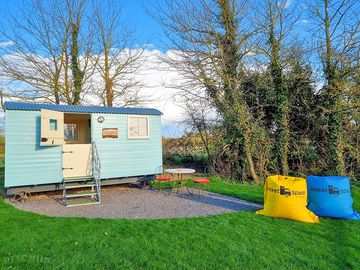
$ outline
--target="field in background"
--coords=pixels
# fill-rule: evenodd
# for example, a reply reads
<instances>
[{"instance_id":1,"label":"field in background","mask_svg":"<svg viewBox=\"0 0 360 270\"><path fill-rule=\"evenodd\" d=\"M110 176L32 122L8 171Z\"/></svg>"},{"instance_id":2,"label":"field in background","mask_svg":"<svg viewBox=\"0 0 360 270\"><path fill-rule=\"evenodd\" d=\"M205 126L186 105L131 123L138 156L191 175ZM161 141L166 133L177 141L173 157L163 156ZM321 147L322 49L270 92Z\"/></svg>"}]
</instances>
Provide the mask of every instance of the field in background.
<instances>
[{"instance_id":1,"label":"field in background","mask_svg":"<svg viewBox=\"0 0 360 270\"><path fill-rule=\"evenodd\" d=\"M183 167L194 168L197 172L202 173L207 172L207 165L208 157L199 137L189 134L179 138L163 138L163 162L165 167Z\"/></svg>"}]
</instances>

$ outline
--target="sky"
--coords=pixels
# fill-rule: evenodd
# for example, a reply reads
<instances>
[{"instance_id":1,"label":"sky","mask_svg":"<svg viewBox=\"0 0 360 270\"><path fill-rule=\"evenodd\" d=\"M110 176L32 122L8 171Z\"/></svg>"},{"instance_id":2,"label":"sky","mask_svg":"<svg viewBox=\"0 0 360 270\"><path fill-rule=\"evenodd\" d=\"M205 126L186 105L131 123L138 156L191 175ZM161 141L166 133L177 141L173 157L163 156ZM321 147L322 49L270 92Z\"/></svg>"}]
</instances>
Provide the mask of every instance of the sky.
<instances>
[{"instance_id":1,"label":"sky","mask_svg":"<svg viewBox=\"0 0 360 270\"><path fill-rule=\"evenodd\" d=\"M154 1L152 0L126 0L124 4L124 14L135 26L141 43L152 44L152 48L155 48L163 52L166 50L164 44L166 41L163 35L163 31L160 25L148 14L147 10Z\"/></svg>"},{"instance_id":2,"label":"sky","mask_svg":"<svg viewBox=\"0 0 360 270\"><path fill-rule=\"evenodd\" d=\"M159 63L159 58L166 56L170 53L162 27L148 14L147 9L153 8L156 3L161 4L161 2L166 0L108 0L111 1L122 1L123 5L123 10L122 15L128 23L134 26L134 32L136 35L136 42L134 45L142 46L146 45L146 50L144 55L142 67L137 77L143 84L142 92L146 95L152 97L152 101L147 104L148 107L152 107L158 109L164 113L162 120L163 135L167 137L181 136L184 131L184 127L178 124L183 118L184 111L179 104L174 101L174 96L178 92L165 86L179 79L179 74L164 65L164 63ZM310 46L311 40L314 40L308 30L312 27L309 21L307 7L304 0L300 0L297 2L293 0L285 0L287 7L291 7L296 3L302 14L295 24L295 29L298 40L302 43ZM5 19L9 13L21 19L21 14L20 10L30 6L31 0L0 0L0 28L3 30L9 28ZM11 46L11 40L2 40L0 36L0 46ZM354 12L360 10L360 0L353 6ZM319 70L323 67L318 62L317 67L313 66L314 71ZM319 57L314 53L309 57ZM260 3L264 0L254 0Z\"/></svg>"},{"instance_id":3,"label":"sky","mask_svg":"<svg viewBox=\"0 0 360 270\"><path fill-rule=\"evenodd\" d=\"M155 48L161 51L165 52L166 49L164 45L165 40L163 36L163 32L161 26L148 14L147 10L154 6L155 3L161 3L162 0L110 0L113 1L121 1L123 8L123 15L125 19L135 26L136 33L139 43L144 44L152 44L152 48ZM20 15L19 10L27 5L31 4L31 0L0 0L0 14L4 14L9 12L15 15ZM6 27L4 24L1 26ZM65 0L58 0L63 1Z\"/></svg>"},{"instance_id":4,"label":"sky","mask_svg":"<svg viewBox=\"0 0 360 270\"><path fill-rule=\"evenodd\" d=\"M183 109L172 100L175 93L174 89L170 89L164 86L165 82L167 84L171 83L171 79L176 79L177 74L163 67L159 64L158 57L166 56L167 50L161 26L148 14L147 10L155 1L160 2L157 0L124 0L122 14L129 24L135 27L136 35L136 41L139 46L143 46L146 44L147 49L144 54L144 64L139 72L138 79L143 82L142 92L146 95L152 97L152 101L147 103L146 106L156 108L163 112L162 123L162 127L163 135L167 137L177 137L183 135L185 126L179 124L183 116ZM3 14L5 18L9 13L16 16L20 16L20 10L32 1L26 0L0 0L0 15ZM0 40L0 46L6 46L11 45L9 40ZM6 29L6 21L3 20L0 25L4 29Z\"/></svg>"}]
</instances>

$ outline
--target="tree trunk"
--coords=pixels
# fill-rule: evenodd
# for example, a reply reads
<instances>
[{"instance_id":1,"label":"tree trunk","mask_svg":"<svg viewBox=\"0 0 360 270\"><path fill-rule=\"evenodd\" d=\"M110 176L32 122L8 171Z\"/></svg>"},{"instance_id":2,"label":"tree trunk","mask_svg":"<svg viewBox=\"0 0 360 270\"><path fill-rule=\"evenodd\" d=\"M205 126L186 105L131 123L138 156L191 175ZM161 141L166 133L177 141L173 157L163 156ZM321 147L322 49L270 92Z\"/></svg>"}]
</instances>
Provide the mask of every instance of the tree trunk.
<instances>
[{"instance_id":1,"label":"tree trunk","mask_svg":"<svg viewBox=\"0 0 360 270\"><path fill-rule=\"evenodd\" d=\"M104 56L104 72L105 94L106 106L112 107L113 105L114 98L113 85L113 80L114 79L110 78L110 66L109 51L104 42L104 47L105 51Z\"/></svg>"},{"instance_id":2,"label":"tree trunk","mask_svg":"<svg viewBox=\"0 0 360 270\"><path fill-rule=\"evenodd\" d=\"M78 22L72 24L72 35L71 56L71 60L72 66L71 64L73 79L73 99L72 103L75 104L79 104L80 102L80 95L82 88L82 84L83 76L82 72L80 68L79 59L79 47L78 43L79 29L80 26Z\"/></svg>"},{"instance_id":3,"label":"tree trunk","mask_svg":"<svg viewBox=\"0 0 360 270\"><path fill-rule=\"evenodd\" d=\"M114 96L113 91L113 86L112 81L113 80L109 79L105 81L106 100L106 102L107 106L112 107L113 105Z\"/></svg>"},{"instance_id":4,"label":"tree trunk","mask_svg":"<svg viewBox=\"0 0 360 270\"><path fill-rule=\"evenodd\" d=\"M251 144L250 132L245 132L244 139L244 150L249 168L251 176L256 184L260 183L259 182L259 179L255 169L255 166L253 160L251 148L250 146Z\"/></svg>"},{"instance_id":5,"label":"tree trunk","mask_svg":"<svg viewBox=\"0 0 360 270\"><path fill-rule=\"evenodd\" d=\"M329 166L334 174L345 175L345 162L342 144L343 130L342 131L343 123L343 116L341 112L341 90L339 89L338 82L337 69L333 62L333 52L331 40L331 35L329 9L329 0L325 0L325 22L326 53L325 66L325 73L327 81L326 98L326 102L328 106L328 111L329 115L328 120L329 133L328 138L328 147Z\"/></svg>"},{"instance_id":6,"label":"tree trunk","mask_svg":"<svg viewBox=\"0 0 360 270\"><path fill-rule=\"evenodd\" d=\"M56 82L54 86L54 90L55 104L60 104L59 90L59 86L57 82Z\"/></svg>"},{"instance_id":7,"label":"tree trunk","mask_svg":"<svg viewBox=\"0 0 360 270\"><path fill-rule=\"evenodd\" d=\"M276 120L277 124L275 148L278 167L282 174L287 175L289 170L288 165L289 139L289 121L288 123L289 112L288 95L283 80L281 69L273 66L272 69L273 80L276 93L276 101L277 105L276 112Z\"/></svg>"},{"instance_id":8,"label":"tree trunk","mask_svg":"<svg viewBox=\"0 0 360 270\"><path fill-rule=\"evenodd\" d=\"M275 30L275 19L276 13L270 12L270 16L271 20L269 32L269 42L271 53L270 61L271 60L270 66L272 79L276 95L276 125L277 127L275 135L276 140L275 149L276 156L277 162L277 167L282 174L287 175L289 170L288 165L289 139L289 124L288 122L289 112L288 95L284 80L280 63L281 61L280 57L281 37L276 37Z\"/></svg>"},{"instance_id":9,"label":"tree trunk","mask_svg":"<svg viewBox=\"0 0 360 270\"><path fill-rule=\"evenodd\" d=\"M225 109L224 113L228 115L225 118L226 125L228 125L230 130L236 130L230 132L229 136L234 140L233 144L234 148L232 153L234 158L233 171L234 169L233 175L240 175L240 169L246 165L244 164L240 164L239 155L239 149L243 148L244 152L251 175L254 181L258 184L258 177L256 173L251 151L251 129L250 112L247 111L245 102L243 95L241 84L242 71L239 67L240 58L239 51L239 45L237 41L237 27L235 17L236 16L235 5L234 1L224 0L218 0L218 4L221 9L221 23L225 30L224 35L220 35L219 40L220 49L222 52L222 60L224 63L224 90L226 98L223 102L227 105L223 106Z\"/></svg>"}]
</instances>

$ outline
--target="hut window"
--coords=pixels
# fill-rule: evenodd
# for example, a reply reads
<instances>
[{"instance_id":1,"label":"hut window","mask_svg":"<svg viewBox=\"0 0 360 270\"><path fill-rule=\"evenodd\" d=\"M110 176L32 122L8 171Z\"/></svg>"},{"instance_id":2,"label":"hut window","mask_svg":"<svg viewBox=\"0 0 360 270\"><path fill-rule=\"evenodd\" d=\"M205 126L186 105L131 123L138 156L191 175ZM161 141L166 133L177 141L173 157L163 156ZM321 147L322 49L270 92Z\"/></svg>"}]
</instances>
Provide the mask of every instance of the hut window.
<instances>
[{"instance_id":1,"label":"hut window","mask_svg":"<svg viewBox=\"0 0 360 270\"><path fill-rule=\"evenodd\" d=\"M129 116L128 119L128 138L148 138L149 136L149 117L147 116Z\"/></svg>"},{"instance_id":2,"label":"hut window","mask_svg":"<svg viewBox=\"0 0 360 270\"><path fill-rule=\"evenodd\" d=\"M50 130L56 131L57 129L57 120L55 119L51 119L49 120L50 122Z\"/></svg>"},{"instance_id":3,"label":"hut window","mask_svg":"<svg viewBox=\"0 0 360 270\"><path fill-rule=\"evenodd\" d=\"M64 137L65 141L77 141L78 137L77 128L75 123L65 123L64 126Z\"/></svg>"}]
</instances>

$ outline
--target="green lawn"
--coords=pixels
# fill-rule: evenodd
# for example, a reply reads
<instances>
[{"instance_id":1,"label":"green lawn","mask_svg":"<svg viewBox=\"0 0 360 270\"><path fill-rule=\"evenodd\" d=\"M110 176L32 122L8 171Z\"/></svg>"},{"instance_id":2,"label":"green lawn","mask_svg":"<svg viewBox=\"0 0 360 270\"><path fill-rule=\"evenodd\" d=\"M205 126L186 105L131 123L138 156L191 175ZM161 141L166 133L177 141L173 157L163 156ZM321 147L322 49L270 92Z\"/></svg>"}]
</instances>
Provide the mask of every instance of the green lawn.
<instances>
[{"instance_id":1,"label":"green lawn","mask_svg":"<svg viewBox=\"0 0 360 270\"><path fill-rule=\"evenodd\" d=\"M223 194L247 200L258 203L263 203L263 186L253 185L240 185L236 183L231 183L222 181L215 177L211 177L211 191L214 192ZM165 182L160 184L160 189L166 189L172 187L173 183ZM199 185L195 188L202 188L207 191L209 187ZM193 186L192 182L187 178L187 185L191 187ZM158 182L155 185L156 189L158 186ZM179 185L175 185L176 188Z\"/></svg>"},{"instance_id":2,"label":"green lawn","mask_svg":"<svg viewBox=\"0 0 360 270\"><path fill-rule=\"evenodd\" d=\"M123 220L72 218L53 218L17 210L0 199L0 269L265 269L359 269L360 261L360 222L334 220L321 218L321 224L308 224L291 221L258 216L253 212L246 212L227 214L212 217L162 220ZM224 183L213 178L213 190L257 202L262 202L262 187ZM355 208L360 209L360 187L354 190Z\"/></svg>"}]
</instances>

